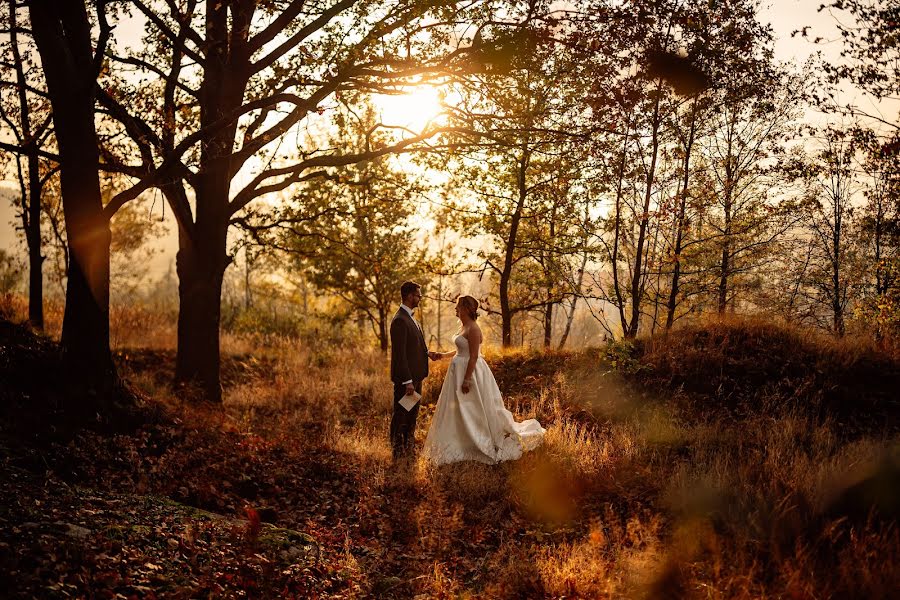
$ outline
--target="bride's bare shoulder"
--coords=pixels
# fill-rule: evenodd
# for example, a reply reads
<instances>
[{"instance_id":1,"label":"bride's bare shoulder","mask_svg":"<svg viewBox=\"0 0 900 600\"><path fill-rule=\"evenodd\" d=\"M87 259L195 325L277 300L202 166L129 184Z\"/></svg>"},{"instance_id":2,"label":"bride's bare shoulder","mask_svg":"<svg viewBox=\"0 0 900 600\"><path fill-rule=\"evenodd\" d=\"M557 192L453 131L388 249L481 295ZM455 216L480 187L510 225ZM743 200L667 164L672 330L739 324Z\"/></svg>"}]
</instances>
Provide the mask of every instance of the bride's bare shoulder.
<instances>
[{"instance_id":1,"label":"bride's bare shoulder","mask_svg":"<svg viewBox=\"0 0 900 600\"><path fill-rule=\"evenodd\" d=\"M468 341L481 341L481 330L475 322L471 322L463 328L460 335Z\"/></svg>"}]
</instances>

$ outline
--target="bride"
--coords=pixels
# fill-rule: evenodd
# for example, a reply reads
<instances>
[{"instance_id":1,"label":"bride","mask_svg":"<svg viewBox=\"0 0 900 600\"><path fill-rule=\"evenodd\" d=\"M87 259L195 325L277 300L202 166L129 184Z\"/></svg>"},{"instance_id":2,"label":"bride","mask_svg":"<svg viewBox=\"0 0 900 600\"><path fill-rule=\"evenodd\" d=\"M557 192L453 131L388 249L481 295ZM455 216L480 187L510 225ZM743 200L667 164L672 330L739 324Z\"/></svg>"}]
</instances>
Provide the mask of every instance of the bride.
<instances>
[{"instance_id":1,"label":"bride","mask_svg":"<svg viewBox=\"0 0 900 600\"><path fill-rule=\"evenodd\" d=\"M535 418L518 423L504 406L499 388L489 367L479 353L483 335L476 322L478 303L472 296L461 296L456 307L456 314L461 323L461 331L454 339L457 350L440 354L440 358L452 358L442 386L435 413L425 441L423 453L434 463L439 464L470 460L491 464L502 461L518 459L524 452L534 449L541 443L545 430Z\"/></svg>"}]
</instances>

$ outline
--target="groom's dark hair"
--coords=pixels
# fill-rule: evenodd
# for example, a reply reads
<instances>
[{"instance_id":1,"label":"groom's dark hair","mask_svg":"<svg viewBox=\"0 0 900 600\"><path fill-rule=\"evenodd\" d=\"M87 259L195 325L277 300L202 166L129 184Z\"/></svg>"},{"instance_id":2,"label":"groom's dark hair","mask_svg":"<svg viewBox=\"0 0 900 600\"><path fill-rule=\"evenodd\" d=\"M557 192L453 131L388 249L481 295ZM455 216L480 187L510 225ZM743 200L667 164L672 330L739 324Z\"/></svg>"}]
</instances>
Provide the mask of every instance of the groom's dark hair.
<instances>
[{"instance_id":1,"label":"groom's dark hair","mask_svg":"<svg viewBox=\"0 0 900 600\"><path fill-rule=\"evenodd\" d=\"M400 286L401 301L405 299L408 295L416 291L421 289L421 285L417 283L410 281L406 281Z\"/></svg>"}]
</instances>

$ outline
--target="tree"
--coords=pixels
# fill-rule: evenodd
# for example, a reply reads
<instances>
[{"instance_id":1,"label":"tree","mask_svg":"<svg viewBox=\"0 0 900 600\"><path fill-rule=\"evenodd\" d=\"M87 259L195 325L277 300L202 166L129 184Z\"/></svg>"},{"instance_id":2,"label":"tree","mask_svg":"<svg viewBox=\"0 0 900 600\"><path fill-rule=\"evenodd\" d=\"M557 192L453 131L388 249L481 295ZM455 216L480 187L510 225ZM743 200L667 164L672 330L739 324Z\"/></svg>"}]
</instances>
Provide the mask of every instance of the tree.
<instances>
[{"instance_id":1,"label":"tree","mask_svg":"<svg viewBox=\"0 0 900 600\"><path fill-rule=\"evenodd\" d=\"M674 324L676 311L678 304L685 246L685 236L687 228L688 218L687 209L690 202L691 178L692 166L691 162L698 126L698 99L695 97L690 104L689 115L685 129L679 128L677 123L675 131L679 138L682 159L680 188L675 196L675 204L673 212L673 238L671 255L672 265L672 272L669 292L666 308L666 320L665 327L668 331Z\"/></svg>"},{"instance_id":2,"label":"tree","mask_svg":"<svg viewBox=\"0 0 900 600\"><path fill-rule=\"evenodd\" d=\"M565 308L565 325L558 343L558 350L564 348L570 335L579 300L588 296L585 286L585 273L590 256L597 254L597 249L591 246L591 234L593 230L594 222L590 214L590 194L585 190L582 218L574 227L570 235L570 248L577 248L579 252L572 252L560 253L564 263L560 274L568 295L568 304ZM551 326L549 315L545 322L545 346L549 346L550 339L549 330Z\"/></svg>"},{"instance_id":3,"label":"tree","mask_svg":"<svg viewBox=\"0 0 900 600\"><path fill-rule=\"evenodd\" d=\"M862 244L861 251L867 272L861 309L863 318L871 324L874 338L883 339L889 331L895 332L900 322L900 255L900 196L897 188L900 183L898 176L898 157L895 142L882 143L874 133L870 131L858 137L863 143L864 159L862 165L866 181L864 190L865 202L860 208L858 224Z\"/></svg>"},{"instance_id":4,"label":"tree","mask_svg":"<svg viewBox=\"0 0 900 600\"><path fill-rule=\"evenodd\" d=\"M461 98L450 110L450 123L459 133L445 137L452 151L440 159L454 178L450 184L471 194L450 208L456 228L470 235L481 235L489 241L477 255L482 262L479 270L496 275L502 346L512 346L513 318L540 309L547 332L554 308L569 292L560 283L559 254L573 252L564 241L573 214L581 214L573 210L572 183L560 184L572 178L572 167L564 165L564 157L587 139L576 114L584 108L575 90L585 80L579 64L553 44L539 24L480 32L479 42L502 50L482 56L483 68L456 84L452 90Z\"/></svg>"},{"instance_id":5,"label":"tree","mask_svg":"<svg viewBox=\"0 0 900 600\"><path fill-rule=\"evenodd\" d=\"M693 16L700 21L694 24L691 48L686 53L702 63L710 85L694 94L684 108L673 115L672 125L676 139L676 153L680 158L677 189L671 205L672 229L669 252L672 269L666 305L666 330L670 329L675 321L683 285L682 276L691 258L697 254L697 244L702 244L700 228L696 227L706 213L705 201L711 197L706 193L711 182L702 171L709 168L715 176L718 165L702 152L710 137L715 140L715 128L722 115L742 104L747 108L755 102L762 104L776 95L782 83L772 57L773 36L771 28L759 22L757 16L758 4L754 2L734 2L720 12L707 12ZM772 144L787 124L780 121L758 144ZM752 110L731 116L739 120L753 114ZM718 30L725 31L728 35L716 35ZM697 293L696 282L691 293ZM762 152L756 158L762 160Z\"/></svg>"},{"instance_id":6,"label":"tree","mask_svg":"<svg viewBox=\"0 0 900 600\"><path fill-rule=\"evenodd\" d=\"M13 137L16 144L4 144L5 148L15 153L15 170L20 190L17 207L29 254L29 320L33 327L41 330L44 324L43 307L43 238L41 229L43 191L48 181L57 171L58 165L48 159L47 145L52 136L48 97L44 89L39 67L32 58L35 49L27 36L28 31L20 23L19 9L15 0L9 0L4 22L7 34L2 52L9 59L0 65L2 80L0 90L0 118Z\"/></svg>"},{"instance_id":7,"label":"tree","mask_svg":"<svg viewBox=\"0 0 900 600\"><path fill-rule=\"evenodd\" d=\"M412 220L416 218L417 200L423 193L422 186L404 172L396 160L382 156L345 169L319 186L307 190L297 204L285 211L276 230L277 247L295 256L298 267L318 289L337 295L351 309L368 320L383 352L389 348L389 324L398 301L400 285L407 280L424 281L427 239L417 238ZM363 154L387 142L384 131L379 128L377 116L371 106L363 106L361 110L349 110L340 117L333 142L342 144L350 153ZM322 218L311 218L307 211L316 206Z\"/></svg>"},{"instance_id":8,"label":"tree","mask_svg":"<svg viewBox=\"0 0 900 600\"><path fill-rule=\"evenodd\" d=\"M716 251L712 269L716 279L715 308L722 315L736 300L740 287L738 283L741 274L752 273L769 258L775 240L790 229L797 220L791 203L771 192L776 189L769 164L782 150L781 143L792 135L802 86L797 78L775 74L738 89L743 93L725 99L712 117L714 131L705 144L705 156L713 186L713 204L704 221L711 230L710 242Z\"/></svg>"},{"instance_id":9,"label":"tree","mask_svg":"<svg viewBox=\"0 0 900 600\"><path fill-rule=\"evenodd\" d=\"M854 254L852 239L853 216L854 212L853 199L859 190L859 183L854 172L854 162L857 150L856 143L849 133L828 127L823 133L822 148L801 166L809 201L806 205L805 224L812 237L813 249L811 265L808 275L809 298L814 304L823 308L828 317L828 327L837 336L843 336L846 329L846 314L852 291Z\"/></svg>"},{"instance_id":10,"label":"tree","mask_svg":"<svg viewBox=\"0 0 900 600\"><path fill-rule=\"evenodd\" d=\"M76 381L97 392L99 401L107 400L117 378L109 347L109 287L110 241L109 219L104 212L99 181L99 147L94 121L94 105L96 78L108 31L101 31L95 54L92 50L91 26L84 3L59 0L32 0L29 4L30 23L40 60L53 115L54 132L59 155L61 192L69 251L66 303L61 341L69 374Z\"/></svg>"},{"instance_id":11,"label":"tree","mask_svg":"<svg viewBox=\"0 0 900 600\"><path fill-rule=\"evenodd\" d=\"M83 391L93 395L99 404L109 403L118 381L109 347L110 219L125 203L148 188L148 182L142 180L120 192L104 206L100 183L100 138L95 120L95 100L98 94L97 77L103 67L103 60L112 29L107 11L111 3L106 0L92 2L95 11L94 28L85 2L64 2L60 0L31 0L27 3L30 29L40 61L39 84L17 79L16 87L49 100L56 153L13 146L14 151L28 151L53 160L58 164L61 203L65 221L65 235L57 229L58 220L50 213L55 239L65 239L66 279L66 302L61 341L69 378ZM14 52L13 71L24 73L28 62L22 53ZM29 195L51 180L45 177L39 186L29 182ZM35 198L31 198L29 210L33 210ZM29 226L35 225L35 219L29 216ZM32 143L37 139L32 129Z\"/></svg>"},{"instance_id":12,"label":"tree","mask_svg":"<svg viewBox=\"0 0 900 600\"><path fill-rule=\"evenodd\" d=\"M426 292L426 296L434 302L434 320L436 332L430 337L429 342L436 340L438 345L443 343L443 326L444 316L443 307L445 303L455 304L456 296L451 294L452 286L447 279L459 275L466 267L466 259L460 246L458 237L452 229L448 211L437 211L431 217L434 224L433 234L434 248L425 265L428 279L433 283Z\"/></svg>"},{"instance_id":13,"label":"tree","mask_svg":"<svg viewBox=\"0 0 900 600\"><path fill-rule=\"evenodd\" d=\"M48 180L42 190L42 209L48 230L48 234L44 240L42 254L45 259L45 263L49 260L50 266L47 270L48 283L55 285L59 288L59 298L65 298L68 263L68 246L65 231L65 222L62 203L59 177L58 175Z\"/></svg>"},{"instance_id":14,"label":"tree","mask_svg":"<svg viewBox=\"0 0 900 600\"><path fill-rule=\"evenodd\" d=\"M765 59L772 33L756 19L757 2L736 0L711 6L664 2L624 2L612 8L602 5L596 9L600 16L593 25L592 38L605 40L600 44L590 42L587 57L598 66L591 102L594 118L607 125L602 129L611 134L596 140L596 151L606 177L606 195L611 205L601 238L610 271L610 282L599 282L603 297L614 306L623 336L630 338L638 336L646 299L654 299L653 324L655 328L661 301L666 297L667 322L679 295L684 232L696 131L689 124L684 137L672 136L685 104L689 116L703 106L696 96L709 89L719 93L728 87L729 79L741 78ZM668 260L675 265L670 294L663 293L661 232L659 228L673 215L674 248ZM680 151L680 177L674 177L676 168L672 157Z\"/></svg>"},{"instance_id":15,"label":"tree","mask_svg":"<svg viewBox=\"0 0 900 600\"><path fill-rule=\"evenodd\" d=\"M264 3L255 1L162 3L145 0L132 0L133 9L145 19L148 43L138 50L114 49L109 53L110 74L98 99L107 113L120 121L141 162L113 153L107 158L120 172L145 179L147 186L158 186L164 193L179 224L178 278L180 304L175 382L197 384L207 399L220 400L219 365L219 329L222 277L231 260L227 242L229 228L243 218L245 211L256 199L321 178L333 169L413 148L436 134L436 129L413 133L401 132L387 144L357 155L323 145L321 137L302 134L307 127L316 128L341 94L356 91L398 90L453 69L470 51L466 48L452 48L458 25L489 19L492 7L456 1L408 0L339 0L327 4L293 0L281 3ZM135 71L130 80L113 77L124 67ZM140 113L129 112L125 107L141 107Z\"/></svg>"},{"instance_id":16,"label":"tree","mask_svg":"<svg viewBox=\"0 0 900 600\"><path fill-rule=\"evenodd\" d=\"M543 348L550 348L553 342L554 314L568 300L565 329L560 341L560 348L564 345L571 327L578 298L582 293L584 269L588 258L588 238L586 234L591 222L589 214L590 182L583 174L585 155L572 145L562 142L559 151L544 149L540 168L543 172L538 176L546 180L546 184L535 190L535 218L524 221L523 238L532 247L533 259L539 267L540 274L537 280L545 304L540 309L543 328Z\"/></svg>"},{"instance_id":17,"label":"tree","mask_svg":"<svg viewBox=\"0 0 900 600\"><path fill-rule=\"evenodd\" d=\"M900 8L894 0L834 0L822 4L818 10L827 10L835 15L835 25L839 33L842 46L839 62L823 64L829 82L835 84L823 90L826 96L820 99L823 106L837 106L836 85L846 80L880 100L896 100L900 93L900 45L897 41L897 25L900 20ZM851 116L874 121L895 131L899 125L857 105L849 105L841 109ZM810 29L808 25L793 33L808 37ZM816 35L812 40L816 43L828 43L832 41ZM839 18L835 13L843 13Z\"/></svg>"},{"instance_id":18,"label":"tree","mask_svg":"<svg viewBox=\"0 0 900 600\"><path fill-rule=\"evenodd\" d=\"M827 112L836 112L852 120L850 132L863 147L868 156L862 165L867 176L865 205L858 223L864 242L861 251L872 272L862 288L874 292L863 295L860 310L866 320L871 320L876 337L883 335L886 326L896 321L896 291L893 287L896 276L896 238L895 227L896 211L895 168L900 142L898 121L885 116L885 112L895 110L894 103L900 96L900 46L897 35L897 24L900 20L900 6L893 0L831 0L819 8L831 13L840 36L841 51L838 60L822 64L829 84L817 99L821 108ZM837 95L842 83L848 83L869 95L869 102L857 101L843 105ZM805 27L795 33L808 38L811 27ZM813 38L814 43L829 43L833 41L819 36Z\"/></svg>"}]
</instances>

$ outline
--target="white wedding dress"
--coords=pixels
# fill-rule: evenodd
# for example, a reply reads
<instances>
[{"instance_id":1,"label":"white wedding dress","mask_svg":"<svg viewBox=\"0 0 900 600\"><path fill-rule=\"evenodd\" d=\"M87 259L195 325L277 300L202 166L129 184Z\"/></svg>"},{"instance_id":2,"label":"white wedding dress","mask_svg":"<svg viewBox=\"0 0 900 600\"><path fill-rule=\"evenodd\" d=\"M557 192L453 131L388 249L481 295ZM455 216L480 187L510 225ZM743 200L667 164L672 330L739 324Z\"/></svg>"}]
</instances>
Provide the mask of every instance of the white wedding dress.
<instances>
[{"instance_id":1,"label":"white wedding dress","mask_svg":"<svg viewBox=\"0 0 900 600\"><path fill-rule=\"evenodd\" d=\"M434 463L441 464L470 460L491 464L502 461L518 459L522 454L535 448L542 442L545 430L536 419L530 419L519 423L515 421L511 412L505 408L499 388L489 367L482 356L478 356L469 392L463 395L461 388L470 356L468 342L465 337L459 335L454 338L457 351L450 364L443 384L431 425L426 437L423 454Z\"/></svg>"}]
</instances>

